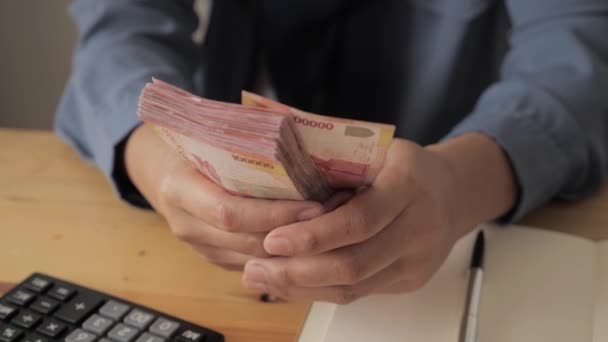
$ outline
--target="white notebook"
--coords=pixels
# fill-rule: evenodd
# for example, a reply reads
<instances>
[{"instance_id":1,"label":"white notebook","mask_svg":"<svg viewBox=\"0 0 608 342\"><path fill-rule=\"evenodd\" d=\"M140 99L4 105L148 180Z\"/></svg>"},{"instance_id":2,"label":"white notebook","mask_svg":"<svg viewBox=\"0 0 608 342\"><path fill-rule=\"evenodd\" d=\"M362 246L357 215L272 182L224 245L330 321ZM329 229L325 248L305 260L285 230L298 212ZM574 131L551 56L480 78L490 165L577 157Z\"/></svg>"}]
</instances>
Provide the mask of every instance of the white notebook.
<instances>
[{"instance_id":1,"label":"white notebook","mask_svg":"<svg viewBox=\"0 0 608 342\"><path fill-rule=\"evenodd\" d=\"M596 243L579 237L520 226L502 227L486 226L485 273L479 315L479 342L593 342L608 341L608 241ZM359 342L378 341L433 342L457 342L465 303L469 264L474 237L473 232L457 244L446 262L430 282L420 290L409 294L372 296L344 306L324 303L314 303L304 324L298 342Z\"/></svg>"}]
</instances>

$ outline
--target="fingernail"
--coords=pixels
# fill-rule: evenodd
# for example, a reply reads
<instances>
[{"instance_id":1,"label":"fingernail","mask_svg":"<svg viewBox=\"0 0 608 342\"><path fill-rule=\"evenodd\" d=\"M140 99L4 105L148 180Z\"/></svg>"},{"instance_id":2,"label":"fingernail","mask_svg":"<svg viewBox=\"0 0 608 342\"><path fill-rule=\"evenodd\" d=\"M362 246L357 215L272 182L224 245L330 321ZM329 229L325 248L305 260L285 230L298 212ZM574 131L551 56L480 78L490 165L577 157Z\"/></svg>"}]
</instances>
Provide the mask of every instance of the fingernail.
<instances>
[{"instance_id":1,"label":"fingernail","mask_svg":"<svg viewBox=\"0 0 608 342\"><path fill-rule=\"evenodd\" d=\"M291 255L293 249L289 240L283 237L276 237L270 236L266 241L264 246L267 252L272 255Z\"/></svg>"},{"instance_id":2,"label":"fingernail","mask_svg":"<svg viewBox=\"0 0 608 342\"><path fill-rule=\"evenodd\" d=\"M266 271L262 265L256 264L250 264L252 265L247 265L245 269L244 282L249 284L254 285L255 288L260 289L259 286L262 285L265 287L265 283L267 282Z\"/></svg>"},{"instance_id":3,"label":"fingernail","mask_svg":"<svg viewBox=\"0 0 608 342\"><path fill-rule=\"evenodd\" d=\"M323 208L321 207L316 207L314 208L310 208L303 211L299 213L297 217L298 221L307 221L317 217L323 214Z\"/></svg>"}]
</instances>

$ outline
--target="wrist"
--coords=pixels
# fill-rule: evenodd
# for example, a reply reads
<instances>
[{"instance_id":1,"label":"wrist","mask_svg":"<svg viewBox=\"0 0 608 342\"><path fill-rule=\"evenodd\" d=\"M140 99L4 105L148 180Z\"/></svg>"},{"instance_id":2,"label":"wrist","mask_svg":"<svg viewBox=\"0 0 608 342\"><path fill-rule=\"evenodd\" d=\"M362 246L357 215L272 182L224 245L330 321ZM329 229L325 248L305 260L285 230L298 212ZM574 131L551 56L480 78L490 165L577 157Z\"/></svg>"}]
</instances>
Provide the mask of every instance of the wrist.
<instances>
[{"instance_id":1,"label":"wrist","mask_svg":"<svg viewBox=\"0 0 608 342\"><path fill-rule=\"evenodd\" d=\"M489 136L479 133L468 133L442 143L425 147L444 160L450 169L452 187L453 191L449 200L449 207L453 210L452 215L459 236L464 235L478 224L495 219L509 212L514 206L517 200L518 190L516 179L510 161L500 146Z\"/></svg>"},{"instance_id":2,"label":"wrist","mask_svg":"<svg viewBox=\"0 0 608 342\"><path fill-rule=\"evenodd\" d=\"M172 165L175 155L169 147L152 129L148 124L142 124L135 129L128 138L125 146L124 155L124 163L127 175L135 186L148 201L157 211L161 211L158 204L159 192L162 181Z\"/></svg>"}]
</instances>

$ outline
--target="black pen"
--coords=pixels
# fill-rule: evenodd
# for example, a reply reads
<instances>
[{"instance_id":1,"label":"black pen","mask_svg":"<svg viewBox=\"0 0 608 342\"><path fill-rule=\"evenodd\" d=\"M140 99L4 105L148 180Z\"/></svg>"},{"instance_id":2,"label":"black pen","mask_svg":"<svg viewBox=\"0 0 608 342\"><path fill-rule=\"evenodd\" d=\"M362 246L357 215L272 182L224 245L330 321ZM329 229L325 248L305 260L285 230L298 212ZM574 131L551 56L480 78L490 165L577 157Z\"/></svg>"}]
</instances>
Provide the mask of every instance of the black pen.
<instances>
[{"instance_id":1,"label":"black pen","mask_svg":"<svg viewBox=\"0 0 608 342\"><path fill-rule=\"evenodd\" d=\"M470 268L469 283L466 302L466 307L463 316L460 334L459 342L475 342L477 338L478 313L483 279L483 265L485 249L485 239L483 231L482 229L478 234L474 245Z\"/></svg>"}]
</instances>

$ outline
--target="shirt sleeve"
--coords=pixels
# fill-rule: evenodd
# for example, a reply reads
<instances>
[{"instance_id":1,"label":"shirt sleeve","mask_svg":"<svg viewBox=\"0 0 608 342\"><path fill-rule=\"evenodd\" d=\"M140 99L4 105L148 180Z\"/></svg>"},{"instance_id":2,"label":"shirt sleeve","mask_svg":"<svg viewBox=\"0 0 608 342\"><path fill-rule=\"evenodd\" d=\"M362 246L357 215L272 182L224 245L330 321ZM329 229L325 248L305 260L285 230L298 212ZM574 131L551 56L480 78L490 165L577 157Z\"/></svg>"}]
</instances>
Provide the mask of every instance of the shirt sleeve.
<instances>
[{"instance_id":1,"label":"shirt sleeve","mask_svg":"<svg viewBox=\"0 0 608 342\"><path fill-rule=\"evenodd\" d=\"M79 39L74 57L72 71L58 109L55 121L55 128L60 137L73 146L83 158L96 164L111 182L122 198L135 205L146 207L147 203L126 176L123 164L122 153L125 138L140 122L137 116L138 99L144 85L154 77L167 81L180 87L192 91L194 87L193 78L200 63L199 49L191 38L198 26L198 19L191 0L75 0L70 7L70 14L79 30Z\"/></svg>"},{"instance_id":2,"label":"shirt sleeve","mask_svg":"<svg viewBox=\"0 0 608 342\"><path fill-rule=\"evenodd\" d=\"M512 212L500 220L504 222L516 221L527 213L554 198L570 200L577 199L595 190L606 180L608 173L608 38L608 0L507 0L506 4L512 21L509 51L502 64L501 79L484 92L472 113L449 134L446 139L474 131L483 133L495 139L510 159L520 187L519 200Z\"/></svg>"}]
</instances>

